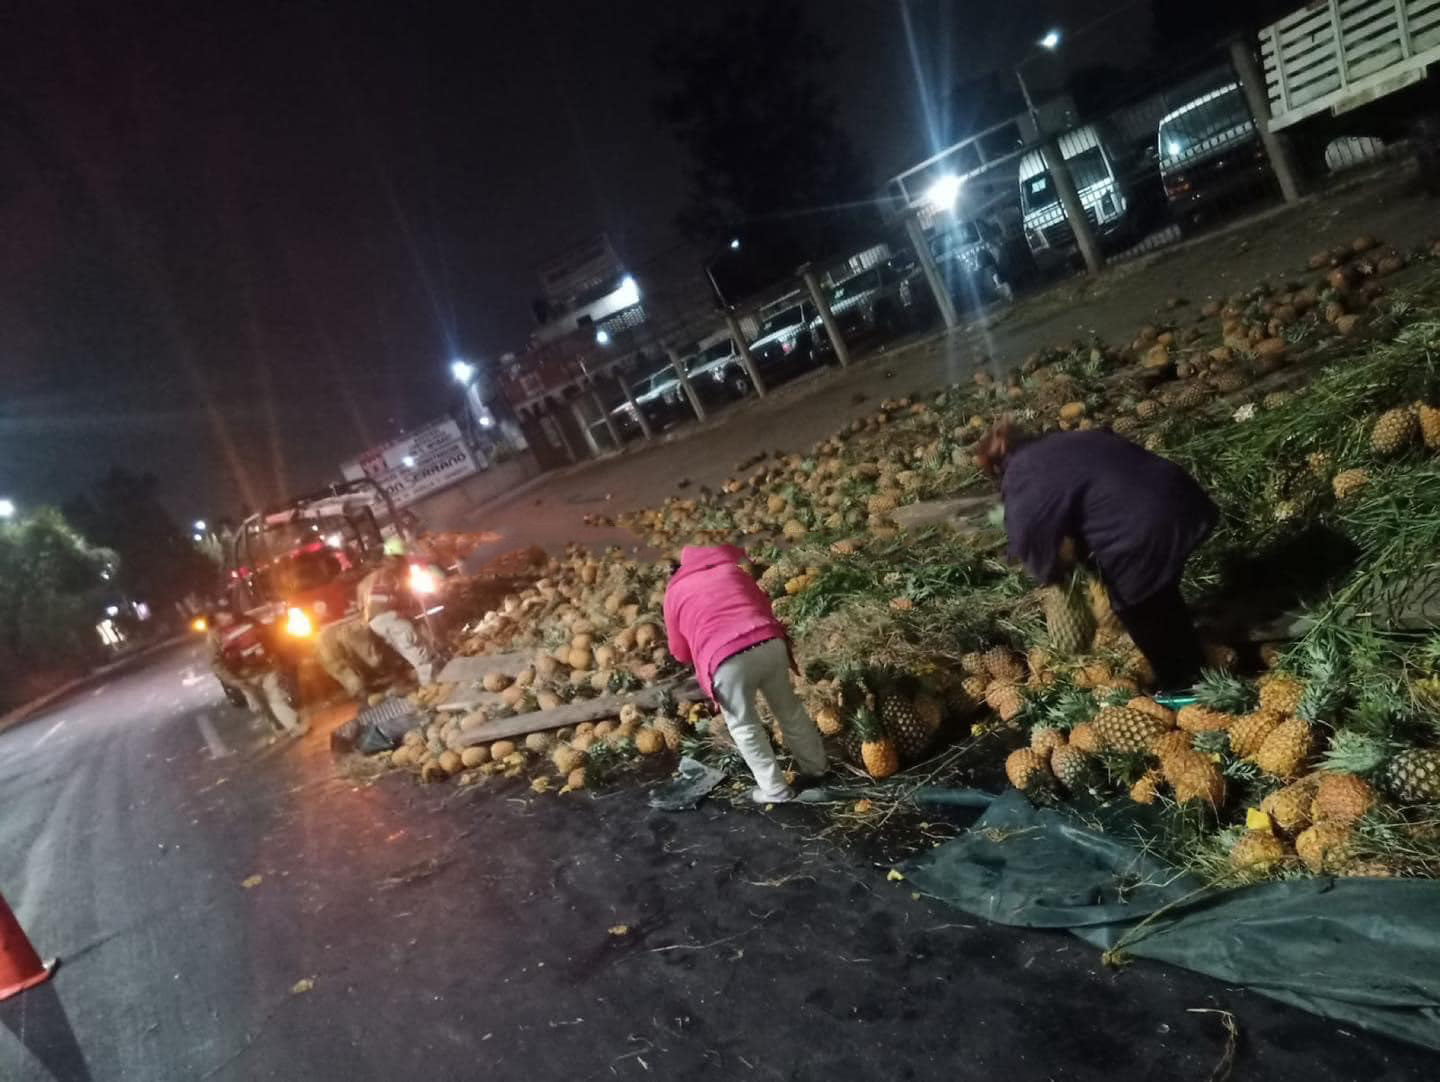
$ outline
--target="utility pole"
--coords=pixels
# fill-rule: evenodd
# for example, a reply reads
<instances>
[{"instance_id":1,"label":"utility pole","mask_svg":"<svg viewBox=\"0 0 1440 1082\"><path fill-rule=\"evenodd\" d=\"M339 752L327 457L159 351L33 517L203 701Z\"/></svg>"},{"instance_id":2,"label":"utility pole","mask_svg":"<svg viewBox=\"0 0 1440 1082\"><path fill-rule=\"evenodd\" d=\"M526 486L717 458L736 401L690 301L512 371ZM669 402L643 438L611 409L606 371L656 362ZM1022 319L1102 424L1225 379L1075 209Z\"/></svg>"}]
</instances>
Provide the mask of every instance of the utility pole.
<instances>
[{"instance_id":1,"label":"utility pole","mask_svg":"<svg viewBox=\"0 0 1440 1082\"><path fill-rule=\"evenodd\" d=\"M940 272L925 236L916 212L912 210L906 215L905 224L908 236L937 305L947 330L953 330L959 326L959 320L953 299Z\"/></svg>"},{"instance_id":2,"label":"utility pole","mask_svg":"<svg viewBox=\"0 0 1440 1082\"><path fill-rule=\"evenodd\" d=\"M1229 43L1230 56L1263 146L1286 202L1295 203L1304 194L1287 137L1270 129L1271 111L1265 80L1247 39L1236 38Z\"/></svg>"},{"instance_id":3,"label":"utility pole","mask_svg":"<svg viewBox=\"0 0 1440 1082\"><path fill-rule=\"evenodd\" d=\"M732 309L726 307L725 314L728 328L752 387L761 398L765 397L768 392L738 321Z\"/></svg>"},{"instance_id":4,"label":"utility pole","mask_svg":"<svg viewBox=\"0 0 1440 1082\"><path fill-rule=\"evenodd\" d=\"M703 421L707 418L706 411L685 370L683 361L675 349L667 347L666 351L674 370L695 415L698 420Z\"/></svg>"},{"instance_id":5,"label":"utility pole","mask_svg":"<svg viewBox=\"0 0 1440 1082\"><path fill-rule=\"evenodd\" d=\"M653 431L639 404L627 379L617 368L614 373L615 377L626 400L634 414L643 436L646 441L653 439Z\"/></svg>"},{"instance_id":6,"label":"utility pole","mask_svg":"<svg viewBox=\"0 0 1440 1082\"><path fill-rule=\"evenodd\" d=\"M828 301L821 290L817 276L812 268L808 264L800 269L800 273L807 287L813 302L817 310L838 362L843 367L847 367L850 362L848 348L831 311Z\"/></svg>"}]
</instances>

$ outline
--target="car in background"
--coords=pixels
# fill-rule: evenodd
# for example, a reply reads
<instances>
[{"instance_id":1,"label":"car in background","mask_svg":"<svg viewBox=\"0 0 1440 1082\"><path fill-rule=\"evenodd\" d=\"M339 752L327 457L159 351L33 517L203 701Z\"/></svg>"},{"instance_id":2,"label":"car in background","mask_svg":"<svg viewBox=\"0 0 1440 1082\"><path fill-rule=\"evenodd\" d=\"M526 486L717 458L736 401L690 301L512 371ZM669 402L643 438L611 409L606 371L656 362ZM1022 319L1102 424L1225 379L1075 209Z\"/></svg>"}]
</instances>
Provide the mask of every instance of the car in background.
<instances>
[{"instance_id":1,"label":"car in background","mask_svg":"<svg viewBox=\"0 0 1440 1082\"><path fill-rule=\"evenodd\" d=\"M1205 205L1219 199L1263 191L1271 175L1258 131L1238 82L1205 93L1163 117L1158 126L1158 167L1167 200L1174 214L1182 220L1194 217Z\"/></svg>"},{"instance_id":2,"label":"car in background","mask_svg":"<svg viewBox=\"0 0 1440 1082\"><path fill-rule=\"evenodd\" d=\"M695 351L684 359L687 373L696 392L705 404L720 404L744 397L751 392L751 382L737 347L728 330L723 330L709 336L701 341Z\"/></svg>"},{"instance_id":3,"label":"car in background","mask_svg":"<svg viewBox=\"0 0 1440 1082\"><path fill-rule=\"evenodd\" d=\"M815 360L815 339L818 314L813 304L807 300L796 300L793 304L771 309L771 313L762 321L756 340L750 344L751 355L763 379L773 376L783 379L811 366Z\"/></svg>"},{"instance_id":4,"label":"car in background","mask_svg":"<svg viewBox=\"0 0 1440 1082\"><path fill-rule=\"evenodd\" d=\"M1103 246L1109 249L1125 247L1135 232L1123 164L1094 124L1061 135L1057 141L1070 172L1085 213ZM1071 258L1076 248L1075 235L1061 204L1058 192L1040 150L1031 150L1021 158L1018 175L1025 238L1037 264L1054 266Z\"/></svg>"},{"instance_id":5,"label":"car in background","mask_svg":"<svg viewBox=\"0 0 1440 1082\"><path fill-rule=\"evenodd\" d=\"M1028 275L1029 253L1019 239L1008 242L997 225L982 219L970 220L960 219L947 224L929 236L928 242L938 270L950 294L964 309L981 307L988 303L1013 300L1015 282ZM1015 247L1025 249L1017 254Z\"/></svg>"},{"instance_id":6,"label":"car in background","mask_svg":"<svg viewBox=\"0 0 1440 1082\"><path fill-rule=\"evenodd\" d=\"M636 405L640 408L653 431L660 431L692 415L684 390L672 365L665 361L662 366L653 368L640 378L631 381L631 389ZM641 432L641 428L636 413L629 400L623 400L610 410L611 418L624 438ZM592 424L592 428L603 424L603 420Z\"/></svg>"},{"instance_id":7,"label":"car in background","mask_svg":"<svg viewBox=\"0 0 1440 1082\"><path fill-rule=\"evenodd\" d=\"M827 299L834 319L847 342L875 338L886 340L919 327L933 311L933 302L919 263L908 255L893 257L844 279L830 288ZM817 315L811 334L817 349L822 354L832 353L832 347Z\"/></svg>"}]
</instances>

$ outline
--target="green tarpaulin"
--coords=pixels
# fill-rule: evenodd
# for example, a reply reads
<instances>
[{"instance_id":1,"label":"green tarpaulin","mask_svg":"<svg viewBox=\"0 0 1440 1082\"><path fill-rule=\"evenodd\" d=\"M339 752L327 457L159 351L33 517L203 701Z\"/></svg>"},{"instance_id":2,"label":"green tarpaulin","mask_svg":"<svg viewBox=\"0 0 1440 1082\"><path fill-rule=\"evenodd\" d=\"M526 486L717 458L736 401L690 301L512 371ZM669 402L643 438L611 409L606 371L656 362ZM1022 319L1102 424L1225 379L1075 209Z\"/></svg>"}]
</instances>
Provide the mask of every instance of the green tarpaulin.
<instances>
[{"instance_id":1,"label":"green tarpaulin","mask_svg":"<svg viewBox=\"0 0 1440 1082\"><path fill-rule=\"evenodd\" d=\"M902 870L912 885L964 911L1002 924L1066 929L1095 946L1173 963L1329 1017L1440 1051L1440 882L1430 880L1321 878L1272 882L1232 890L1209 890L1138 850L1123 830L1102 834L1062 811L1036 809L1014 790L994 800L969 832L908 862ZM975 792L930 791L919 796L936 803L973 804L986 799Z\"/></svg>"}]
</instances>

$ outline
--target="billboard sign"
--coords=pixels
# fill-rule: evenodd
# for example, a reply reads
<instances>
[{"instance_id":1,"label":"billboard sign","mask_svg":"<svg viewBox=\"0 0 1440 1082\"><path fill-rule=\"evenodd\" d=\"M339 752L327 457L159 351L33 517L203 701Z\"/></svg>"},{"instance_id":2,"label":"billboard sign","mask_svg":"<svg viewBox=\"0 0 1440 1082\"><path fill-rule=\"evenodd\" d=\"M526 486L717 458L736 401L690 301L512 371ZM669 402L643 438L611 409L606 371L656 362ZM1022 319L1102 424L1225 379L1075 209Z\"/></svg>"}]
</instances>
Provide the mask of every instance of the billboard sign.
<instances>
[{"instance_id":1,"label":"billboard sign","mask_svg":"<svg viewBox=\"0 0 1440 1082\"><path fill-rule=\"evenodd\" d=\"M404 436L371 449L340 467L347 481L368 477L382 486L397 508L404 507L475 474L478 466L455 421L447 418L430 424Z\"/></svg>"}]
</instances>

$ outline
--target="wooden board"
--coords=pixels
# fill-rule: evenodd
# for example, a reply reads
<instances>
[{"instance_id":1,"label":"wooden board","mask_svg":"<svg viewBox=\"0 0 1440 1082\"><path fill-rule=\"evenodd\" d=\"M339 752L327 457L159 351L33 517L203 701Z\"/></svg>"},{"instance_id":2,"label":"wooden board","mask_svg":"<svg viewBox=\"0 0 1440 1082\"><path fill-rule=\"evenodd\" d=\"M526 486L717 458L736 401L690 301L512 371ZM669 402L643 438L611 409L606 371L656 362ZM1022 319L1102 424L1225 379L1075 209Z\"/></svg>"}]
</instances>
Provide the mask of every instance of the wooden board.
<instances>
[{"instance_id":1,"label":"wooden board","mask_svg":"<svg viewBox=\"0 0 1440 1082\"><path fill-rule=\"evenodd\" d=\"M703 693L694 677L679 677L631 693L601 696L566 704L556 708L493 720L463 733L458 742L463 746L471 746L575 725L587 721L595 721L617 717L622 707L630 702L643 710L652 710L658 707L667 692L677 699L699 699Z\"/></svg>"},{"instance_id":2,"label":"wooden board","mask_svg":"<svg viewBox=\"0 0 1440 1082\"><path fill-rule=\"evenodd\" d=\"M509 653L473 656L458 656L451 659L436 678L436 683L455 684L480 683L487 674L498 673L512 677L534 662L534 654L530 652Z\"/></svg>"}]
</instances>

